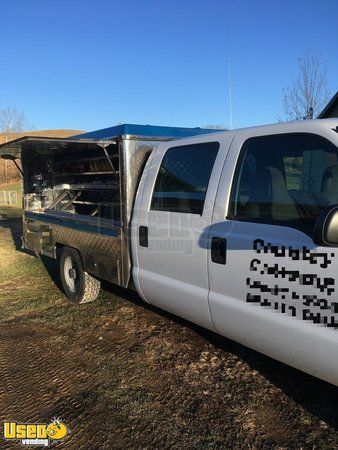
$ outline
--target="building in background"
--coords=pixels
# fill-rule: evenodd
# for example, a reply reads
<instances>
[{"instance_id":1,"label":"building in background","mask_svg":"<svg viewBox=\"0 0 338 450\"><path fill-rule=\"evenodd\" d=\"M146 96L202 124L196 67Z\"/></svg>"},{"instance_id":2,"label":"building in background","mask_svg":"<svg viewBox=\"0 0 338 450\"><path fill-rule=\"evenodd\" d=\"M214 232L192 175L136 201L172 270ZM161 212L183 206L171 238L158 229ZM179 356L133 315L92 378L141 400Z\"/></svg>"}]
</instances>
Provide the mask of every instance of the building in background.
<instances>
[{"instance_id":1,"label":"building in background","mask_svg":"<svg viewBox=\"0 0 338 450\"><path fill-rule=\"evenodd\" d=\"M338 90L336 93L327 105L319 115L318 118L338 118Z\"/></svg>"}]
</instances>

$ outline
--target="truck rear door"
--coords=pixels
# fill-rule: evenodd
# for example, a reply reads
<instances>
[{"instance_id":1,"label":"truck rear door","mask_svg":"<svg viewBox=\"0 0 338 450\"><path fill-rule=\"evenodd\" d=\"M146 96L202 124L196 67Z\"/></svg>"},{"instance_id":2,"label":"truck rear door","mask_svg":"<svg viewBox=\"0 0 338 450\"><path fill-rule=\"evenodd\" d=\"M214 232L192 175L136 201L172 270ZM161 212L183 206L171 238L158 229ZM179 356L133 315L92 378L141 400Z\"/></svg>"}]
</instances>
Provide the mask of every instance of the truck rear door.
<instances>
[{"instance_id":1,"label":"truck rear door","mask_svg":"<svg viewBox=\"0 0 338 450\"><path fill-rule=\"evenodd\" d=\"M338 146L321 136L308 133L273 134L265 136L257 132L243 130L236 135L221 177L210 236L209 272L210 278L210 305L213 322L219 333L293 366L331 382L338 384L338 360L333 355L338 354L337 330L338 326L337 278L338 252L336 248L316 246L312 238L314 225L320 213L327 205L338 204ZM227 256L217 259L221 247ZM337 139L336 133L330 130L332 140Z\"/></svg>"},{"instance_id":2,"label":"truck rear door","mask_svg":"<svg viewBox=\"0 0 338 450\"><path fill-rule=\"evenodd\" d=\"M139 292L146 301L157 306L213 330L208 303L209 286L207 268L207 256L208 236L214 201L222 166L233 133L229 133L221 142L219 134L172 143L161 144L153 153L147 165L136 200L133 223L133 248L134 264L133 275Z\"/></svg>"}]
</instances>

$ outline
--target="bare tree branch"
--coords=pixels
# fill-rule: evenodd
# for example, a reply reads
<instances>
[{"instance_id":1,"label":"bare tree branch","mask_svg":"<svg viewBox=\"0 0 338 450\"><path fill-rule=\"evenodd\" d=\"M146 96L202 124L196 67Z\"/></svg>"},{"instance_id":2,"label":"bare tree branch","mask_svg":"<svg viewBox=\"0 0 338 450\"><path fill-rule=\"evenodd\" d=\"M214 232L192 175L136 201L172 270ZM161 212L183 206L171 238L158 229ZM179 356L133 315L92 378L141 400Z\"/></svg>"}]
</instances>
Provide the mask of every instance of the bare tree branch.
<instances>
[{"instance_id":1,"label":"bare tree branch","mask_svg":"<svg viewBox=\"0 0 338 450\"><path fill-rule=\"evenodd\" d=\"M283 94L283 111L286 120L312 119L318 115L330 99L330 94L327 87L327 82L326 69L321 60L320 56L316 54L308 52L305 56L298 58L298 75L295 81L289 86L284 89Z\"/></svg>"},{"instance_id":2,"label":"bare tree branch","mask_svg":"<svg viewBox=\"0 0 338 450\"><path fill-rule=\"evenodd\" d=\"M24 131L32 128L28 121L24 112L19 110L14 107L8 107L8 108L0 110L0 131L4 134L6 138L10 138L11 134L20 133Z\"/></svg>"},{"instance_id":3,"label":"bare tree branch","mask_svg":"<svg viewBox=\"0 0 338 450\"><path fill-rule=\"evenodd\" d=\"M8 107L5 109L0 110L0 130L3 134L6 142L17 135L19 133L32 128L32 127L27 120L24 112L19 110L14 107ZM8 160L3 161L3 178L5 183L9 182L8 181Z\"/></svg>"}]
</instances>

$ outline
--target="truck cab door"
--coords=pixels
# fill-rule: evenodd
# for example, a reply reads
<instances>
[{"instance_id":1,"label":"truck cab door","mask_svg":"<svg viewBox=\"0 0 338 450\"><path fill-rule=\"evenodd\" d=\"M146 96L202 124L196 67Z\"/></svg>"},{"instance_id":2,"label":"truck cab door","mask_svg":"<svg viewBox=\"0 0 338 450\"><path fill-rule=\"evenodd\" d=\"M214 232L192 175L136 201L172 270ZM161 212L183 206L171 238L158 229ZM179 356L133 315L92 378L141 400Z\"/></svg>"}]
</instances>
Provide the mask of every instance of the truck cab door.
<instances>
[{"instance_id":1,"label":"truck cab door","mask_svg":"<svg viewBox=\"0 0 338 450\"><path fill-rule=\"evenodd\" d=\"M213 330L208 303L209 286L207 268L207 256L208 236L216 190L225 156L232 134L230 132L225 141L221 143L218 135L186 140L179 144L166 143L159 146L153 153L148 161L137 195L132 227L133 269L133 277L138 291L145 301Z\"/></svg>"},{"instance_id":2,"label":"truck cab door","mask_svg":"<svg viewBox=\"0 0 338 450\"><path fill-rule=\"evenodd\" d=\"M209 270L210 282L210 306L212 318L217 332L272 357L333 383L338 383L338 359L332 356L338 354L337 248L316 246L312 238L315 223L319 215L327 205L338 203L338 154L336 145L323 137L314 134L298 133L250 136L245 130L236 135L223 170L217 195L210 236ZM211 243L216 240L226 244L226 258L217 260Z\"/></svg>"}]
</instances>

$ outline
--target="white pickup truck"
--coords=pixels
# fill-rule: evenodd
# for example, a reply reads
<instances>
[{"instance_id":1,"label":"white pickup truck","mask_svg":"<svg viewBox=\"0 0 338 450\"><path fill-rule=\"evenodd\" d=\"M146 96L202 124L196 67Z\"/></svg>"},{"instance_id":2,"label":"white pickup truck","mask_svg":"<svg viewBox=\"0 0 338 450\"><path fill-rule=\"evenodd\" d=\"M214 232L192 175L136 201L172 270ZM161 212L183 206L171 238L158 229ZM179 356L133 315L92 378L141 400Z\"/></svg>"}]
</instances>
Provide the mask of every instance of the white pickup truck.
<instances>
[{"instance_id":1,"label":"white pickup truck","mask_svg":"<svg viewBox=\"0 0 338 450\"><path fill-rule=\"evenodd\" d=\"M151 141L135 176L128 172L128 159L123 152L127 142L111 141L92 143L95 136L85 135L70 143L64 140L62 145L54 141L22 140L1 149L4 157L15 159L21 151L23 159L23 171L29 173L25 183L24 244L29 248L47 255L60 258L62 279L65 291L70 299L81 302L95 299L99 290L99 278L108 279L125 287L134 287L143 300L333 384L338 386L338 122L333 118L280 124L198 135L178 140ZM47 173L32 176L27 162L32 149L37 149L37 153L56 167L70 155L73 162L80 160L76 152L106 152L118 184L119 199L110 203L121 205L119 218L78 209L76 205L90 192L90 182L80 184L75 176L65 183L53 168L52 179L44 182ZM105 244L88 245L98 234ZM119 155L119 164L114 167L114 156ZM102 180L95 183L106 189L107 185ZM34 158L37 171L42 161ZM134 162L139 150L133 153ZM97 202L103 204L103 196Z\"/></svg>"}]
</instances>

